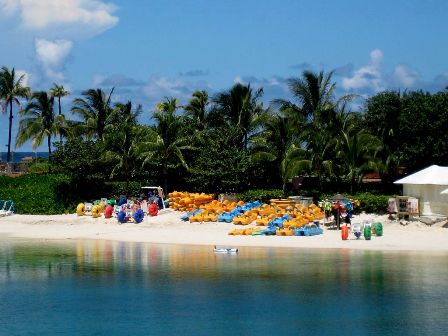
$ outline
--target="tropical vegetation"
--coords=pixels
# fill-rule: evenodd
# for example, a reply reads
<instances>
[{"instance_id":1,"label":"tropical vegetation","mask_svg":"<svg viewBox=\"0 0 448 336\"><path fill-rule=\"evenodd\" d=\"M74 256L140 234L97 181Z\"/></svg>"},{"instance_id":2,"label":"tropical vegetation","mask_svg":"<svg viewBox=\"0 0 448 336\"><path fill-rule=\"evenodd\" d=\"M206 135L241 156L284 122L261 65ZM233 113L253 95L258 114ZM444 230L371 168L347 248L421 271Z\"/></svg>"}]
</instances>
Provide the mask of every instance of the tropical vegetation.
<instances>
[{"instance_id":1,"label":"tropical vegetation","mask_svg":"<svg viewBox=\"0 0 448 336\"><path fill-rule=\"evenodd\" d=\"M142 107L129 102L118 102L114 95L114 89L93 88L83 91L80 97L74 97L71 106L61 105L61 99L70 93L61 85L55 84L47 91L32 92L26 85L24 77L17 74L14 69L3 67L0 72L0 101L4 111L9 113L9 136L7 161L11 161L10 153L14 106L18 106L17 114L20 118L15 145L19 147L30 141L33 148L38 148L45 142L50 158L48 171L55 176L66 176L57 181L69 181L70 194L85 195L87 191L107 192L106 183L122 183L120 192L135 190L135 183L161 184L167 192L177 189L218 193L227 192L267 195L298 193L317 195L323 192L345 191L353 193L374 189L386 193L394 190L391 183L405 168L409 173L431 164L448 165L448 89L435 93L419 91L383 91L368 98L358 112L350 109L354 95L336 96L336 84L331 73L306 71L288 81L291 100L276 99L263 105L263 88L254 88L250 84L236 83L227 90L213 94L206 91L195 91L183 107L176 97L164 97L155 107L151 114L144 113ZM366 173L379 173L384 183L372 186L361 183ZM299 190L292 191L292 181L299 176L302 184Z\"/></svg>"}]
</instances>

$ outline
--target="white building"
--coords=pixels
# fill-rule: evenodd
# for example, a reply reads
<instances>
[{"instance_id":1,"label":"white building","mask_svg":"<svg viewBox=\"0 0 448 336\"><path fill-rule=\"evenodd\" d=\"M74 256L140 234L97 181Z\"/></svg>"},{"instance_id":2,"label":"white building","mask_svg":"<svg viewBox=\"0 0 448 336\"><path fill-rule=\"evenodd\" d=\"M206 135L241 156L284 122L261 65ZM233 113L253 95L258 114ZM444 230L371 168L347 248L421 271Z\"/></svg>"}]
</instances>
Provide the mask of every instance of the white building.
<instances>
[{"instance_id":1,"label":"white building","mask_svg":"<svg viewBox=\"0 0 448 336\"><path fill-rule=\"evenodd\" d=\"M423 216L433 216L437 215L448 216L448 167L444 167L433 165L394 182L396 184L403 184L403 195L419 198L420 214Z\"/></svg>"}]
</instances>

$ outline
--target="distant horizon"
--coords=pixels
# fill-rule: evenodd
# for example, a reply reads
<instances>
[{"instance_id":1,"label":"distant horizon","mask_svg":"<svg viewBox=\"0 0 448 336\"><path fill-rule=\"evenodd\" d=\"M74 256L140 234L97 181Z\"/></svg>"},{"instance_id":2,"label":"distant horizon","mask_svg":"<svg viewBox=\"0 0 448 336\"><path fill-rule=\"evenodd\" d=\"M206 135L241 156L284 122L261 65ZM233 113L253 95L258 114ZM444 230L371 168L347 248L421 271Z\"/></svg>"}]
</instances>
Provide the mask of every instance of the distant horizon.
<instances>
[{"instance_id":1,"label":"distant horizon","mask_svg":"<svg viewBox=\"0 0 448 336\"><path fill-rule=\"evenodd\" d=\"M13 151L10 153L13 153L12 158L12 162L17 163L21 162L24 157L31 157L35 158L35 157L48 159L48 152L42 151ZM7 162L7 151L3 152L0 152L0 162Z\"/></svg>"}]
</instances>

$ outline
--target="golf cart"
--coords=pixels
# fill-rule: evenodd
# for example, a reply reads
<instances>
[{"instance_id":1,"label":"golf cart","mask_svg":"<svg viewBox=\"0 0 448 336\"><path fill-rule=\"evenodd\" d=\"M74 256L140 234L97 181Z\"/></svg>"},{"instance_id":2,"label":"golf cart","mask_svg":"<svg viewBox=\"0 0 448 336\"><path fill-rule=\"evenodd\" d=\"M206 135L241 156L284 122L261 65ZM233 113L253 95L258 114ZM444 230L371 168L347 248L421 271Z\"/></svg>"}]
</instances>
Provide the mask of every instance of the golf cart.
<instances>
[{"instance_id":1,"label":"golf cart","mask_svg":"<svg viewBox=\"0 0 448 336\"><path fill-rule=\"evenodd\" d=\"M165 200L164 195L163 188L159 186L145 186L140 188L144 191L144 195L148 197L148 204L154 203L158 204L159 208L158 214L164 213L169 211L165 204Z\"/></svg>"}]
</instances>

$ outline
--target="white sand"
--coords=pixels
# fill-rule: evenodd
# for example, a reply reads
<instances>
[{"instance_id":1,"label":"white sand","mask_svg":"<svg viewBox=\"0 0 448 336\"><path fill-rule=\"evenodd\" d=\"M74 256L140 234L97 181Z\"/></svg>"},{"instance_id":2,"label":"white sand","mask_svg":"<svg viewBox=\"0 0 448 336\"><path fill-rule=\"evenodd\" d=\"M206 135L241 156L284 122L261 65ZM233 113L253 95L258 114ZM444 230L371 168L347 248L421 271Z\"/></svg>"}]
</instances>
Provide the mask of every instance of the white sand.
<instances>
[{"instance_id":1,"label":"white sand","mask_svg":"<svg viewBox=\"0 0 448 336\"><path fill-rule=\"evenodd\" d=\"M173 244L218 245L239 247L244 246L279 247L312 248L338 248L373 250L434 251L448 252L448 228L441 224L430 227L417 221L413 221L408 226L402 226L398 221L389 221L386 216L362 215L354 217L353 222L360 222L367 219L383 222L384 235L380 238L373 235L371 241L353 239L342 241L340 231L332 230L325 228L323 235L309 237L283 236L229 236L228 232L233 229L243 227L225 223L192 223L180 221L180 217L183 213L171 211L155 217L146 217L142 223L138 224L128 223L119 225L116 219L94 218L87 216L79 217L75 214L47 216L27 215L14 215L0 218L0 235L15 238L66 239L92 239Z\"/></svg>"}]
</instances>

